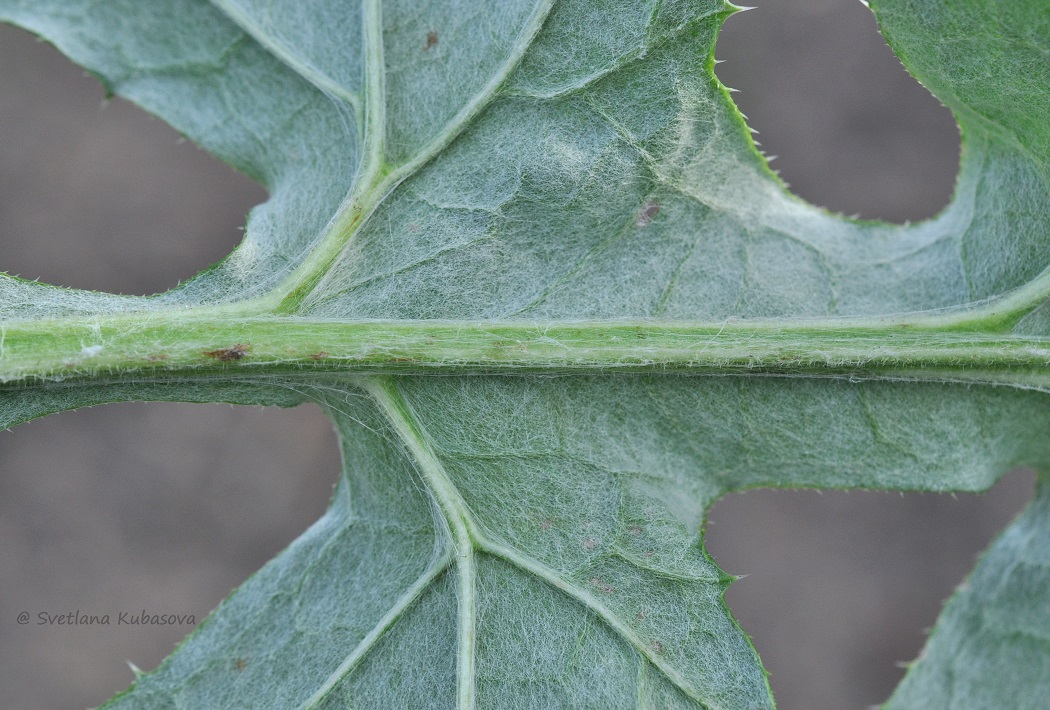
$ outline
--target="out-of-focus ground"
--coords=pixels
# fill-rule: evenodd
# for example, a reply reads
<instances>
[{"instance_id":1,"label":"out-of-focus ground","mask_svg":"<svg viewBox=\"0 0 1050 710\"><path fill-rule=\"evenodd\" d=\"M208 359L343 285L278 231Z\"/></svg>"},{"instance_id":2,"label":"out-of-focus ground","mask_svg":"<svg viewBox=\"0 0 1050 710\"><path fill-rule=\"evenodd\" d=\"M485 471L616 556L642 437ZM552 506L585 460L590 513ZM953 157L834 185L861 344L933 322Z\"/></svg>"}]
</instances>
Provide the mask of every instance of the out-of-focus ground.
<instances>
[{"instance_id":1,"label":"out-of-focus ground","mask_svg":"<svg viewBox=\"0 0 1050 710\"><path fill-rule=\"evenodd\" d=\"M81 708L97 705L132 681L128 661L146 670L160 662L189 627L39 626L37 613L192 613L200 620L232 589L316 519L324 508L339 465L334 436L317 409L263 410L213 405L122 404L57 415L0 434L0 708ZM765 660L781 708L862 708L884 700L903 672L895 664L914 658L943 601L971 567L977 554L1020 508L1031 492L1032 476L1014 473L987 495L958 497L877 493L753 492L720 501L710 515L707 541L718 562L730 573L750 575L732 587L727 599ZM249 207L265 197L260 189L182 140L162 123L118 100L104 104L100 86L44 45L16 29L0 28L0 269L57 284L139 294L165 290L231 251ZM795 192L834 211L902 222L931 216L948 200L954 181L958 139L949 115L905 74L877 34L870 13L855 0L755 0L760 9L730 18L718 47L719 77L742 93L734 95ZM15 621L22 610L33 615L26 626Z\"/></svg>"}]
</instances>

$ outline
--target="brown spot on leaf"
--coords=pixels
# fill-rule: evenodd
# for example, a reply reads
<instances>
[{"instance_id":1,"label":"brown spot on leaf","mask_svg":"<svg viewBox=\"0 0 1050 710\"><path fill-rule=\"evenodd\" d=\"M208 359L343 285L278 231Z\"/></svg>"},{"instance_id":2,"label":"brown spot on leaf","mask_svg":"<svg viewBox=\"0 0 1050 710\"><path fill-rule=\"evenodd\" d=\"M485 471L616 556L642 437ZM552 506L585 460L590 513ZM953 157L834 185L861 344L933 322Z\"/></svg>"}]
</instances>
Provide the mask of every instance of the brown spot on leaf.
<instances>
[{"instance_id":1,"label":"brown spot on leaf","mask_svg":"<svg viewBox=\"0 0 1050 710\"><path fill-rule=\"evenodd\" d=\"M594 537L589 537L584 539L582 543L582 547L586 550L593 550L597 546L597 542Z\"/></svg>"},{"instance_id":2,"label":"brown spot on leaf","mask_svg":"<svg viewBox=\"0 0 1050 710\"><path fill-rule=\"evenodd\" d=\"M147 356L147 361L151 363L155 363L163 361L168 359L168 355L162 353L160 354L155 354Z\"/></svg>"},{"instance_id":3,"label":"brown spot on leaf","mask_svg":"<svg viewBox=\"0 0 1050 710\"><path fill-rule=\"evenodd\" d=\"M651 645L652 650L657 654L662 654L664 650L663 644L659 641L653 641Z\"/></svg>"},{"instance_id":4,"label":"brown spot on leaf","mask_svg":"<svg viewBox=\"0 0 1050 710\"><path fill-rule=\"evenodd\" d=\"M246 667L247 664L244 658L237 658L235 664L236 669L238 672L243 671Z\"/></svg>"},{"instance_id":5,"label":"brown spot on leaf","mask_svg":"<svg viewBox=\"0 0 1050 710\"><path fill-rule=\"evenodd\" d=\"M542 530L546 530L550 529L553 525L553 520L549 518L546 518L540 522L540 527Z\"/></svg>"},{"instance_id":6,"label":"brown spot on leaf","mask_svg":"<svg viewBox=\"0 0 1050 710\"><path fill-rule=\"evenodd\" d=\"M439 39L437 32L431 31L427 33L426 39L425 50L429 50L438 45Z\"/></svg>"},{"instance_id":7,"label":"brown spot on leaf","mask_svg":"<svg viewBox=\"0 0 1050 710\"><path fill-rule=\"evenodd\" d=\"M319 351L321 352L314 353L307 356L312 360L318 361L326 359L329 357L329 353L325 351Z\"/></svg>"},{"instance_id":8,"label":"brown spot on leaf","mask_svg":"<svg viewBox=\"0 0 1050 710\"><path fill-rule=\"evenodd\" d=\"M608 584L600 577L595 577L590 580L590 584L603 593L612 593L616 591L615 587Z\"/></svg>"},{"instance_id":9,"label":"brown spot on leaf","mask_svg":"<svg viewBox=\"0 0 1050 710\"><path fill-rule=\"evenodd\" d=\"M642 531L641 527L635 526L634 526L629 529L629 533L632 535L639 535Z\"/></svg>"},{"instance_id":10,"label":"brown spot on leaf","mask_svg":"<svg viewBox=\"0 0 1050 710\"><path fill-rule=\"evenodd\" d=\"M237 344L227 348L223 348L207 351L203 351L203 355L210 358L216 359L222 362L228 362L240 360L251 350L251 346L247 344Z\"/></svg>"},{"instance_id":11,"label":"brown spot on leaf","mask_svg":"<svg viewBox=\"0 0 1050 710\"><path fill-rule=\"evenodd\" d=\"M641 227L646 227L660 211L660 204L655 200L649 200L643 207L636 221L636 226Z\"/></svg>"}]
</instances>

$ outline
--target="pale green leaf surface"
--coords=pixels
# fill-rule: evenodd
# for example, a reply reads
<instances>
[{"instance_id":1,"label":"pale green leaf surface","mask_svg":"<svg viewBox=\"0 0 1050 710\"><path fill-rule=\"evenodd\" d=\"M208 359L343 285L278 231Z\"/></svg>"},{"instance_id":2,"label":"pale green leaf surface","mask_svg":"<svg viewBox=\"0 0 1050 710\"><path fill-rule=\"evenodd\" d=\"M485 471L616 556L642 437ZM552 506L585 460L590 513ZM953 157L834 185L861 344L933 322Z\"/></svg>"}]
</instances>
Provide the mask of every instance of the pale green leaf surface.
<instances>
[{"instance_id":1,"label":"pale green leaf surface","mask_svg":"<svg viewBox=\"0 0 1050 710\"><path fill-rule=\"evenodd\" d=\"M168 294L143 299L68 291L0 276L0 425L9 426L52 411L130 398L280 404L314 401L331 413L343 444L345 468L326 516L230 597L157 671L143 676L109 707L755 708L772 705L759 659L721 602L728 580L700 547L703 513L723 493L761 486L982 491L1012 465L1046 468L1048 423L1045 365L1048 174L1050 6L1037 2L879 2L875 7L888 38L916 75L954 110L964 129L965 149L956 198L938 218L910 227L851 222L788 196L750 144L746 127L712 72L713 42L729 7L720 1L350 2L0 0L0 17L41 34L106 83L268 187L272 198L251 213L245 241L228 259ZM1050 693L1050 655L1037 626L1048 615L1046 566L1036 562L1047 527L1044 495L987 556L893 701L902 707L995 707ZM470 334L526 321L557 332L559 324L617 318L679 322L698 330L695 359L708 375L729 363L718 337L741 327L757 352L773 341L792 354L761 361L755 376L705 377L659 370L664 340L642 334L625 346L647 374L609 374L583 356L529 366L558 376L485 374L526 342L497 340L456 356L458 377L418 377L393 343L374 344L389 359L372 373L340 358L337 329L367 320L458 319ZM915 328L924 351L851 370L856 352L794 376L792 357L810 363L864 331L868 345ZM305 328L307 342L280 361L252 360L281 344L249 342L253 319ZM950 349L957 330L985 332L993 349L972 362ZM1012 331L1024 336L1025 370L1006 361ZM48 325L58 335L33 349L31 318ZM92 369L121 336L135 345ZM853 327L839 317L887 316ZM175 341L197 360L162 351ZM32 369L35 354L59 364ZM967 664L966 689L952 669Z\"/></svg>"}]
</instances>

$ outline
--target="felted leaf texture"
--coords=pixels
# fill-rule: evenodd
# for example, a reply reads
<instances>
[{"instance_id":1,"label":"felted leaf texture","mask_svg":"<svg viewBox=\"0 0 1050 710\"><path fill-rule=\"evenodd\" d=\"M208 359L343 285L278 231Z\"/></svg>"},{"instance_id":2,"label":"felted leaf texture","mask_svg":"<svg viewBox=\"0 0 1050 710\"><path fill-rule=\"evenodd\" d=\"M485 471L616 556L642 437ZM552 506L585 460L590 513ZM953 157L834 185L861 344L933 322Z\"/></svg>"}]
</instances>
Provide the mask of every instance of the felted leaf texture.
<instances>
[{"instance_id":1,"label":"felted leaf texture","mask_svg":"<svg viewBox=\"0 0 1050 710\"><path fill-rule=\"evenodd\" d=\"M0 0L0 17L45 37L104 83L264 185L271 196L249 216L245 240L227 259L168 293L146 298L67 290L0 275L0 426L65 409L132 399L322 406L343 441L344 468L327 515L228 598L158 669L141 677L106 708L760 708L774 704L760 662L721 600L729 580L701 548L704 511L722 495L758 486L982 491L1014 465L1046 471L1050 337L1050 195L1050 5L1033 0L881 0L873 6L887 39L916 77L955 112L966 145L954 201L936 219L905 227L847 220L812 207L787 193L755 149L744 121L712 71L718 26L737 8L721 0L549 0L493 3L218 0ZM1043 483L1034 503L992 548L947 609L925 652L889 703L894 707L1037 707L1050 691L1050 517Z\"/></svg>"}]
</instances>

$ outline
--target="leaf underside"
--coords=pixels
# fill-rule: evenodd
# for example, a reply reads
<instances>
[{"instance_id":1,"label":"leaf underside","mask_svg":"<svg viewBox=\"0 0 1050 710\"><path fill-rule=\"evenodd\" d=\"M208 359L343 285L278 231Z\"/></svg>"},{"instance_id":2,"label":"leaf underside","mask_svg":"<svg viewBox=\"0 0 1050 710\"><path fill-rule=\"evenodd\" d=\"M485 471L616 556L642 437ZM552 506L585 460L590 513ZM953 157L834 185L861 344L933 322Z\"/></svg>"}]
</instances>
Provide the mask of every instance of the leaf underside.
<instances>
[{"instance_id":1,"label":"leaf underside","mask_svg":"<svg viewBox=\"0 0 1050 710\"><path fill-rule=\"evenodd\" d=\"M223 0L0 0L0 18L34 31L124 95L267 187L271 198L250 214L245 240L229 258L169 293L143 299L61 289L0 275L0 428L63 409L134 399L322 406L342 437L344 468L327 515L234 593L159 667L109 703L106 708L759 708L773 705L761 663L721 599L730 580L701 547L704 512L723 494L758 486L983 491L1012 466L1047 469L1050 416L1042 341L1050 337L1048 212L1050 185L1050 5L1036 0L882 0L872 4L885 35L908 68L956 114L966 145L955 199L938 218L909 227L857 222L823 212L791 196L768 169L712 68L717 28L736 9L720 0L539 0L507 3ZM781 338L818 331L795 348L818 354L857 335L849 324L876 317L898 329L918 325L919 359L848 377L848 362L832 372L719 371L717 336L695 356L713 356L706 371L574 371L572 362L497 374L463 365L438 378L389 359L390 370L311 369L290 356L280 367L251 366L264 342L211 342L203 322L315 328L312 360L339 360L331 333L360 322L456 322L466 332L529 325L671 322L720 330L754 322ZM947 608L928 646L889 702L892 707L1037 707L1050 692L1050 493L1041 485L1035 501L991 549ZM90 365L113 348L102 322L130 340L153 318L213 368L183 366L145 342L116 368ZM55 332L95 324L99 340L63 355L52 341L17 338L36 326ZM943 354L959 331L981 333L992 353L973 367ZM1006 347L1024 340L1030 361L1023 373L1005 362ZM636 362L659 362L662 343L631 343ZM37 354L58 357L72 375L31 370ZM515 344L496 342L487 356L497 361Z\"/></svg>"}]
</instances>

